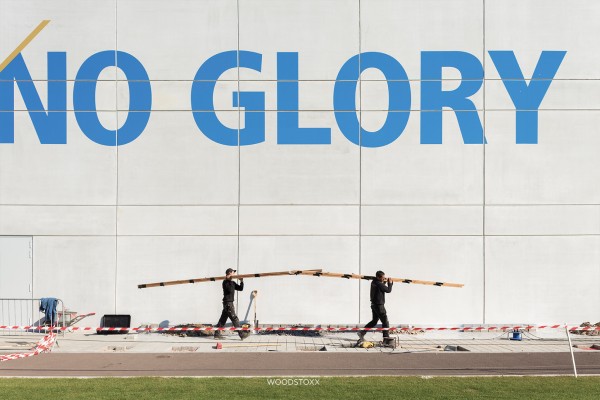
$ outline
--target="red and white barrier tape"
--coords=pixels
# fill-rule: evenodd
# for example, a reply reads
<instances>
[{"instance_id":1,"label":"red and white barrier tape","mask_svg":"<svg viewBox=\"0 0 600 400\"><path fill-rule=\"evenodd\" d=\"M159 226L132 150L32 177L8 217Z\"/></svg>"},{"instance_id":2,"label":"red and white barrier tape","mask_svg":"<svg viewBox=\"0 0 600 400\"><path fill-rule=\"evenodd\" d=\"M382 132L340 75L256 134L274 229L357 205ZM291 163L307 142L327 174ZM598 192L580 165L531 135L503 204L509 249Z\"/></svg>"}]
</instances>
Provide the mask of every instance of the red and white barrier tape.
<instances>
[{"instance_id":1,"label":"red and white barrier tape","mask_svg":"<svg viewBox=\"0 0 600 400\"><path fill-rule=\"evenodd\" d=\"M23 353L19 353L0 355L0 362L4 361L17 359L24 358L51 351L56 339L56 333L52 332L42 338L31 351Z\"/></svg>"},{"instance_id":2,"label":"red and white barrier tape","mask_svg":"<svg viewBox=\"0 0 600 400\"><path fill-rule=\"evenodd\" d=\"M515 326L511 325L501 326L462 326L444 327L426 326L378 328L346 327L298 327L294 326L242 328L228 327L174 327L160 328L140 327L136 328L118 327L56 327L52 328L48 327L32 326L12 326L0 325L0 330L22 330L45 331L51 330L55 332L62 331L85 331L108 332L162 332L213 331L245 331L268 332L280 331L331 332L383 331L388 330L405 331L458 331L471 332L494 331L524 330L541 329L563 329L567 328L570 331L600 331L600 326L568 326L564 324L555 324L551 325L521 325Z\"/></svg>"}]
</instances>

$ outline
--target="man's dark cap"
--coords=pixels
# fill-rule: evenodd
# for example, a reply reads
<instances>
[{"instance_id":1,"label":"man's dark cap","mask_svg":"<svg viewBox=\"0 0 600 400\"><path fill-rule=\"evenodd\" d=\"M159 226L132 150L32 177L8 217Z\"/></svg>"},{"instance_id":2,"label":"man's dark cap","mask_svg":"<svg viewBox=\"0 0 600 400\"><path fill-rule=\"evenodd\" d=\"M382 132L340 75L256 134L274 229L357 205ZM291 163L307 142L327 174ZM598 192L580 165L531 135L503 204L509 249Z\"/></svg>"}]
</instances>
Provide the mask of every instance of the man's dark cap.
<instances>
[{"instance_id":1,"label":"man's dark cap","mask_svg":"<svg viewBox=\"0 0 600 400\"><path fill-rule=\"evenodd\" d=\"M231 273L235 272L237 271L231 268L228 268L226 271L226 275L230 274Z\"/></svg>"}]
</instances>

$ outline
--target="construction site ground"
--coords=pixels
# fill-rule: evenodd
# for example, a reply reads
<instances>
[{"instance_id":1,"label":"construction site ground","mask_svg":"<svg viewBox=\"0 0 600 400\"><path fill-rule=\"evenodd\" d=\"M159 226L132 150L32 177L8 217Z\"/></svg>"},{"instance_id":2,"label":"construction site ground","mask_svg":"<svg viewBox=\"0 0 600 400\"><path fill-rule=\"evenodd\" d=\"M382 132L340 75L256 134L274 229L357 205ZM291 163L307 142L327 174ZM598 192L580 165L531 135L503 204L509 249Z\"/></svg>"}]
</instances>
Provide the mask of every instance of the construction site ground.
<instances>
[{"instance_id":1,"label":"construction site ground","mask_svg":"<svg viewBox=\"0 0 600 400\"><path fill-rule=\"evenodd\" d=\"M104 334L77 332L60 333L51 353L0 363L0 376L293 376L366 375L539 375L574 374L569 344L564 331L556 330L534 332L522 332L522 341L510 340L511 334L507 332L477 332L433 331L414 334L397 334L398 348L380 347L381 333L367 333L366 340L377 344L372 348L355 347L358 337L354 332L314 334L302 332L253 334L243 341L234 333L226 333L222 339L217 340L211 336L189 336L174 334L154 333ZM600 336L571 335L578 374L600 375ZM26 352L44 335L4 331L0 333L0 354Z\"/></svg>"}]
</instances>

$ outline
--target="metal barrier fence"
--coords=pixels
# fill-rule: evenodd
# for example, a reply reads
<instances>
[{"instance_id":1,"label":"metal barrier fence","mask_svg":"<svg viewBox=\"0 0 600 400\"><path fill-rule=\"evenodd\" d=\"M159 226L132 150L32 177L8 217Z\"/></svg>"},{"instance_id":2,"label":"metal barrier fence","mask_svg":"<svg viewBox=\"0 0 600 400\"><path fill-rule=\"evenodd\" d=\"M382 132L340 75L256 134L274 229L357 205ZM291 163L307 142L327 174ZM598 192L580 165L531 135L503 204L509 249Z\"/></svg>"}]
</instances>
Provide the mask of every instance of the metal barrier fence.
<instances>
[{"instance_id":1,"label":"metal barrier fence","mask_svg":"<svg viewBox=\"0 0 600 400\"><path fill-rule=\"evenodd\" d=\"M57 299L56 312L56 317L52 317L47 321L44 314L40 309L40 298L35 299L9 298L0 298L0 325L25 325L34 327L47 326L65 326L65 321L66 317L64 303L61 299ZM0 329L0 335L8 335L23 334L23 331L19 332L12 330ZM40 330L31 329L25 332L40 334Z\"/></svg>"}]
</instances>

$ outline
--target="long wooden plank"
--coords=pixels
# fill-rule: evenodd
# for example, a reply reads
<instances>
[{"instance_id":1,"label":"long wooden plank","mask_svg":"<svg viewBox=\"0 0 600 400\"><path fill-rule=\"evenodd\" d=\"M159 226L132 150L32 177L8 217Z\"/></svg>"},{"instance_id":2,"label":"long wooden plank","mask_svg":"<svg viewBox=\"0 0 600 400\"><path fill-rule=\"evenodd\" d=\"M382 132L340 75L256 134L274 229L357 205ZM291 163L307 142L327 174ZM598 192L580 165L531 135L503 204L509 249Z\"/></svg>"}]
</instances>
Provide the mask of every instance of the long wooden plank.
<instances>
[{"instance_id":1,"label":"long wooden plank","mask_svg":"<svg viewBox=\"0 0 600 400\"><path fill-rule=\"evenodd\" d=\"M308 275L320 277L333 277L349 279L354 279L373 280L377 277L366 275L352 274L348 274L325 272L317 272L303 271L300 275ZM464 284L446 282L430 281L420 280L401 278L392 278L392 282L397 282L409 284L416 284L437 286L441 286L462 288Z\"/></svg>"},{"instance_id":2,"label":"long wooden plank","mask_svg":"<svg viewBox=\"0 0 600 400\"><path fill-rule=\"evenodd\" d=\"M139 289L146 288L186 284L214 281L221 281L226 279L226 276L214 276L216 277L211 277L191 279L180 280L161 282L142 284L138 285ZM317 273L323 271L320 269L313 269L309 270L296 270L273 272L246 274L240 274L232 276L235 279L254 278L292 275L299 275L303 273Z\"/></svg>"},{"instance_id":3,"label":"long wooden plank","mask_svg":"<svg viewBox=\"0 0 600 400\"><path fill-rule=\"evenodd\" d=\"M322 277L353 279L374 280L376 276L324 272L320 269L315 269L311 270L296 270L247 274L234 275L234 279L247 278L253 278L279 276L292 275L300 275ZM176 285L183 284L225 280L226 276L217 276L212 277L171 281L143 284L138 285L138 288L145 288ZM414 284L462 288L464 284L445 282L419 280L402 278L392 278L392 282L398 282L408 284Z\"/></svg>"},{"instance_id":4,"label":"long wooden plank","mask_svg":"<svg viewBox=\"0 0 600 400\"><path fill-rule=\"evenodd\" d=\"M15 59L17 55L31 42L50 21L51 20L44 20L38 24L38 25L11 53L0 65L0 72Z\"/></svg>"}]
</instances>

